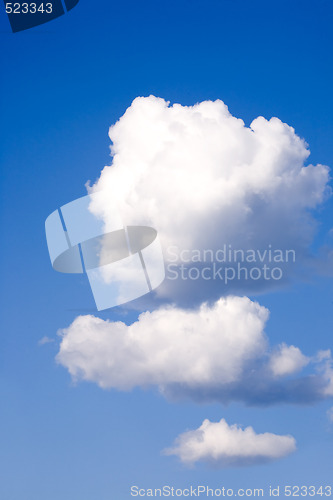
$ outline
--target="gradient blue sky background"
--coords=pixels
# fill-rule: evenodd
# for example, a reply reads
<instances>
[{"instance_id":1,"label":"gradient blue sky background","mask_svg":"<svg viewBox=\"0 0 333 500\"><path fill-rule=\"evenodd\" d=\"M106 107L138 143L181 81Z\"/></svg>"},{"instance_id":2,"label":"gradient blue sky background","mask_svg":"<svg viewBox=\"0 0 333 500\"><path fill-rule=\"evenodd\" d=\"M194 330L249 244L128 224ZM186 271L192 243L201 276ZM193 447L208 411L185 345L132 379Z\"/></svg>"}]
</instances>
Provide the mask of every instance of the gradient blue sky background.
<instances>
[{"instance_id":1,"label":"gradient blue sky background","mask_svg":"<svg viewBox=\"0 0 333 500\"><path fill-rule=\"evenodd\" d=\"M187 106L206 99L223 99L233 115L242 118L248 126L257 115L276 116L293 127L310 144L312 164L318 162L333 166L333 104L332 93L333 5L329 0L305 1L251 1L237 0L203 1L81 1L70 13L43 26L13 35L2 6L0 10L1 62L1 198L2 238L0 376L1 393L0 500L126 500L131 484L154 488L167 483L179 487L204 483L212 487L264 487L270 484L332 484L333 428L325 415L332 403L324 402L314 407L246 408L239 404L198 406L192 403L169 404L154 390L125 393L105 391L84 382L75 387L65 369L55 364L57 342L38 347L38 342L44 335L55 339L57 330L70 324L79 312L95 312L90 290L84 277L54 273L50 264L44 234L44 220L54 209L86 193L84 182L97 179L104 165L110 163L108 127L120 117L136 96L153 94ZM238 469L211 470L202 464L188 470L174 458L159 455L185 429L197 428L204 418L221 419L255 427L256 431L295 435L299 451L287 458L269 465ZM332 347L333 305L332 283L328 277L259 298L261 304L270 308L271 318L266 331L272 343L287 341L299 346L305 354ZM332 200L320 215L322 222L318 242L324 242L324 235L332 226ZM134 314L117 310L102 312L99 317L134 319Z\"/></svg>"}]
</instances>

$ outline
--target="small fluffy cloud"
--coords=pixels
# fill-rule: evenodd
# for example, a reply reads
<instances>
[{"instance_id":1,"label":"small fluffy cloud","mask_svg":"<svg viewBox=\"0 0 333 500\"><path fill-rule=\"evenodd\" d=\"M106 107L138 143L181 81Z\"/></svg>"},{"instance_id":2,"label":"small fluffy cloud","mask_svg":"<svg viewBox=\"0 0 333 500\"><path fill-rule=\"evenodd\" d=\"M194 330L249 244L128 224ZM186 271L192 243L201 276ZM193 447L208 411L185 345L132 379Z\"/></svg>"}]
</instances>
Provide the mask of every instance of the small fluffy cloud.
<instances>
[{"instance_id":1,"label":"small fluffy cloud","mask_svg":"<svg viewBox=\"0 0 333 500\"><path fill-rule=\"evenodd\" d=\"M303 355L299 348L292 346L288 346L283 343L279 347L274 353L271 357L270 363L270 367L272 371L275 376L283 376L292 374L299 371L309 363L310 359Z\"/></svg>"},{"instance_id":2,"label":"small fluffy cloud","mask_svg":"<svg viewBox=\"0 0 333 500\"><path fill-rule=\"evenodd\" d=\"M154 385L167 397L174 400L188 398L199 402L218 401L224 403L237 400L250 405L269 405L279 403L309 404L332 395L331 390L332 381L330 353L325 351L314 360L316 370L310 375L293 378L289 376L307 364L308 360L297 347L283 345L271 350L263 330L268 317L268 310L245 297L227 297L220 299L212 305L204 304L198 309L186 310L172 306L141 314L136 322L128 326L122 322L105 321L93 316L80 316L66 329L61 332L62 339L57 361L68 369L74 380L85 380L95 382L101 387L123 390Z\"/></svg>"},{"instance_id":3,"label":"small fluffy cloud","mask_svg":"<svg viewBox=\"0 0 333 500\"><path fill-rule=\"evenodd\" d=\"M197 462L207 462L210 464L221 467L252 465L269 462L285 457L296 450L296 440L291 436L286 436L269 433L256 434L252 427L248 427L244 429L236 425L229 426L227 422L223 419L219 422L212 422L206 419L199 428L193 431L188 431L182 434L176 439L175 444L164 452L165 454L178 456L183 463L191 465Z\"/></svg>"},{"instance_id":4,"label":"small fluffy cloud","mask_svg":"<svg viewBox=\"0 0 333 500\"><path fill-rule=\"evenodd\" d=\"M268 120L259 116L247 128L242 120L232 116L222 101L207 101L188 107L177 104L171 106L165 100L152 96L136 98L118 122L112 126L109 133L112 143L112 165L104 168L92 191L102 191L97 201L92 203L90 208L93 213L104 220L106 231L112 231L116 208L121 214L125 225L150 225L159 232L167 259L169 247L176 245L181 250L219 250L225 243L237 249L266 249L269 245L278 250L294 249L299 263L306 254L315 232L315 221L309 212L323 202L328 191L329 169L323 165L305 165L309 152L307 145L296 133L294 129L276 118ZM167 281L158 293L175 301L179 289L179 302L185 296L199 294L204 281L183 283ZM210 283L199 300L221 296L221 284L214 286ZM281 285L273 280L248 280L245 287ZM239 293L234 281L229 287L229 293ZM292 274L293 266L289 265L285 268Z\"/></svg>"}]
</instances>

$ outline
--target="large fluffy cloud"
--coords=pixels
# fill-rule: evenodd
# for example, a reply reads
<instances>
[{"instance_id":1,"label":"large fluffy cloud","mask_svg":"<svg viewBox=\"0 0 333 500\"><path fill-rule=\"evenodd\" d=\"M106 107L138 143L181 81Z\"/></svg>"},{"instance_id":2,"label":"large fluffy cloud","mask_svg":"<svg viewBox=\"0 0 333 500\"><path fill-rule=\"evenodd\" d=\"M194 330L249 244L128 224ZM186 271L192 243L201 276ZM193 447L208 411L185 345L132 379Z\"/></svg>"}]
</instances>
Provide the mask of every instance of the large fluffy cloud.
<instances>
[{"instance_id":1,"label":"large fluffy cloud","mask_svg":"<svg viewBox=\"0 0 333 500\"><path fill-rule=\"evenodd\" d=\"M236 425L229 426L223 418L220 422L212 422L206 419L198 429L192 431L188 431L178 436L173 446L165 451L165 454L178 456L182 462L190 465L199 461L207 462L216 466L222 467L251 465L268 462L285 457L296 450L296 444L295 439L291 436L283 436L270 433L256 434L252 427L248 427L244 429Z\"/></svg>"},{"instance_id":2,"label":"large fluffy cloud","mask_svg":"<svg viewBox=\"0 0 333 500\"><path fill-rule=\"evenodd\" d=\"M175 103L172 107L165 100L151 96L137 98L110 131L112 143L112 165L105 167L92 191L102 191L97 201L91 204L91 212L104 219L106 230L112 230L115 210L119 209L125 225L137 224L153 226L159 233L168 260L168 248L176 246L179 250L208 249L216 251L225 244L237 249L281 249L294 249L299 263L305 255L314 235L315 223L309 212L324 201L329 176L328 167L321 165L305 165L309 152L307 145L295 132L293 128L275 118L268 120L259 116L247 128L242 120L232 116L222 101L208 101L187 107ZM197 295L198 301L221 296L222 283L190 282L179 279L175 282L166 281L159 291L160 295L180 299ZM252 288L281 284L273 280L249 280L239 279L229 283L228 292L239 293L241 284L243 293ZM295 269L294 263L283 265L285 280Z\"/></svg>"},{"instance_id":3,"label":"large fluffy cloud","mask_svg":"<svg viewBox=\"0 0 333 500\"><path fill-rule=\"evenodd\" d=\"M280 402L297 403L310 403L331 396L333 379L330 352L324 351L311 361L315 366L315 372L297 378L291 376L310 362L297 347L282 345L270 350L264 331L265 323L268 317L268 310L245 297L225 297L211 305L203 304L199 309L189 310L169 306L141 314L138 320L129 326L122 322L105 321L93 316L80 316L66 329L61 332L62 338L57 361L66 367L75 380L87 380L97 383L100 387L127 390L137 386L156 385L165 396L174 399L190 398L197 401L216 401L225 402L237 400L253 405L266 405Z\"/></svg>"}]
</instances>

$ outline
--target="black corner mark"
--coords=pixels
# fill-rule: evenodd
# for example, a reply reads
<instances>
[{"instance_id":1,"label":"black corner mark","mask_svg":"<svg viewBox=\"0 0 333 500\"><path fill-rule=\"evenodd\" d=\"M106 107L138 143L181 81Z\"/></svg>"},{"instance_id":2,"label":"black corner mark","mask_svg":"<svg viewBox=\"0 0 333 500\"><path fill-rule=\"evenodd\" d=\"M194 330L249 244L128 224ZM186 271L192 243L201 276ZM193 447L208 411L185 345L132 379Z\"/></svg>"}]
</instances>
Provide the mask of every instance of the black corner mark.
<instances>
[{"instance_id":1,"label":"black corner mark","mask_svg":"<svg viewBox=\"0 0 333 500\"><path fill-rule=\"evenodd\" d=\"M10 2L3 0L6 12L8 16L12 30L14 33L32 28L50 21L65 14L66 10L68 11L75 7L79 2L79 0L48 0L44 1L40 0L27 0L12 2Z\"/></svg>"}]
</instances>

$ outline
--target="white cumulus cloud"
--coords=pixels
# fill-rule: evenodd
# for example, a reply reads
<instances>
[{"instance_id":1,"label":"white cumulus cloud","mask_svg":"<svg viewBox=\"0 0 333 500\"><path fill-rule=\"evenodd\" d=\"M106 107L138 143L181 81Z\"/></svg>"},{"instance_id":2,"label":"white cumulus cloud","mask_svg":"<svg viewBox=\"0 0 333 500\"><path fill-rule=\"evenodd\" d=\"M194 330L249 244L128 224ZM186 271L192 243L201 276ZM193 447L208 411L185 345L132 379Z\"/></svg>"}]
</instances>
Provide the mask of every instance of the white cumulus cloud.
<instances>
[{"instance_id":1,"label":"white cumulus cloud","mask_svg":"<svg viewBox=\"0 0 333 500\"><path fill-rule=\"evenodd\" d=\"M247 364L262 356L266 348L266 339L263 333L264 325L269 311L246 298L230 297L217 301L212 307L204 304L197 310L185 310L173 307L162 308L155 311L142 313L138 321L128 326L121 322L109 322L93 316L82 316L75 319L71 326L63 331L58 361L66 367L74 378L94 381L102 387L113 387L124 389L153 384L164 386L175 383L193 387L209 385L217 381L224 384L239 380Z\"/></svg>"},{"instance_id":2,"label":"white cumulus cloud","mask_svg":"<svg viewBox=\"0 0 333 500\"><path fill-rule=\"evenodd\" d=\"M285 457L296 450L296 441L292 436L286 435L279 435L268 433L257 434L251 426L244 429L236 425L229 426L227 422L223 419L219 422L212 422L206 419L198 429L185 432L178 437L172 447L164 451L165 454L178 456L182 462L190 465L200 461L222 467L251 465L268 462Z\"/></svg>"},{"instance_id":3,"label":"white cumulus cloud","mask_svg":"<svg viewBox=\"0 0 333 500\"><path fill-rule=\"evenodd\" d=\"M152 312L143 312L131 326L121 322L106 321L93 316L80 316L67 328L61 331L61 342L56 361L67 368L74 380L85 380L95 382L101 387L122 390L155 385L166 397L174 400L188 398L198 402L217 401L224 403L237 400L250 405L270 405L279 403L308 404L332 396L332 383L331 356L329 351L324 351L311 360L315 368L313 373L296 378L287 377L307 364L308 360L296 346L283 345L271 350L263 330L269 314L267 309L245 297L229 297L219 299L213 305L204 304L197 309L187 310L173 306L163 306Z\"/></svg>"},{"instance_id":4,"label":"white cumulus cloud","mask_svg":"<svg viewBox=\"0 0 333 500\"><path fill-rule=\"evenodd\" d=\"M97 201L92 203L90 208L93 213L104 220L106 230L112 231L116 206L121 214L125 225L146 225L154 227L160 234L167 260L169 246L177 246L181 250L217 250L226 244L238 249L266 249L269 245L278 250L294 249L299 263L306 254L315 232L315 221L309 212L323 202L328 191L329 169L323 165L305 165L310 153L305 142L296 134L294 129L276 118L266 119L258 116L247 128L242 120L232 116L222 101L204 101L193 106L171 105L160 97L137 97L118 122L110 128L109 134L112 142L112 164L104 168L92 191L102 191ZM167 280L158 293L162 296L180 300L186 296L199 294L204 282L172 282ZM216 298L221 296L221 286L212 287L210 283L199 300L207 300L207 293ZM249 280L245 286L259 286L254 280ZM263 286L280 284L261 280ZM293 272L293 266L287 266L289 272ZM240 290L231 290L235 295Z\"/></svg>"}]
</instances>

